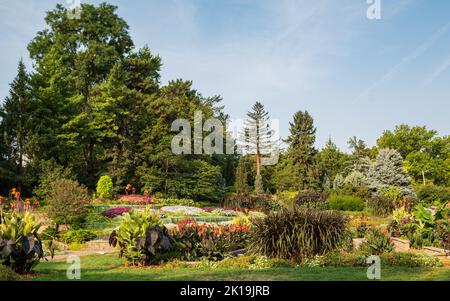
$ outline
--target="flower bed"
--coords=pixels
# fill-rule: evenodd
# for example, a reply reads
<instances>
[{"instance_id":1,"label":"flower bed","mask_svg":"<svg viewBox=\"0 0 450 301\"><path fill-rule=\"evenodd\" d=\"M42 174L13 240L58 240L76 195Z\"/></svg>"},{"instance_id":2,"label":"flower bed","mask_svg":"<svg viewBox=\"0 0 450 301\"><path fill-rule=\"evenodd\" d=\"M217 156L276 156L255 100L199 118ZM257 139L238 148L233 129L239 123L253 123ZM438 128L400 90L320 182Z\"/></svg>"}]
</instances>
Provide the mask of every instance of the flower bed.
<instances>
[{"instance_id":1,"label":"flower bed","mask_svg":"<svg viewBox=\"0 0 450 301\"><path fill-rule=\"evenodd\" d=\"M113 218L121 215L126 212L128 212L132 209L129 207L116 207L118 208L113 208L108 210L104 212L103 213L104 216L109 218Z\"/></svg>"},{"instance_id":2,"label":"flower bed","mask_svg":"<svg viewBox=\"0 0 450 301\"><path fill-rule=\"evenodd\" d=\"M199 216L205 212L203 209L195 207L185 206L167 206L160 208L160 212L175 214L182 215Z\"/></svg>"}]
</instances>

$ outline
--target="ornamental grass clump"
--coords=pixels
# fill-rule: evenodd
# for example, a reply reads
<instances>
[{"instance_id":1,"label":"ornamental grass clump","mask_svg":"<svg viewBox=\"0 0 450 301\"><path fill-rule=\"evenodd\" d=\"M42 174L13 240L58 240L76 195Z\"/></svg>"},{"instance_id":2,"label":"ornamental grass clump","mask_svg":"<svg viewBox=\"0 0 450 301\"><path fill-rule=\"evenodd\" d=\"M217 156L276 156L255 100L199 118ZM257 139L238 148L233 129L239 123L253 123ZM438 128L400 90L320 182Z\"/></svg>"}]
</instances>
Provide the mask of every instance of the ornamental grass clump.
<instances>
[{"instance_id":1,"label":"ornamental grass clump","mask_svg":"<svg viewBox=\"0 0 450 301\"><path fill-rule=\"evenodd\" d=\"M337 212L327 211L321 211L313 209L303 208L293 208L270 214L264 219L255 220L251 229L249 237L249 251L255 254L264 255L272 258L276 258L292 260L299 262L317 255L322 255L339 248L344 241L346 229L347 217Z\"/></svg>"}]
</instances>

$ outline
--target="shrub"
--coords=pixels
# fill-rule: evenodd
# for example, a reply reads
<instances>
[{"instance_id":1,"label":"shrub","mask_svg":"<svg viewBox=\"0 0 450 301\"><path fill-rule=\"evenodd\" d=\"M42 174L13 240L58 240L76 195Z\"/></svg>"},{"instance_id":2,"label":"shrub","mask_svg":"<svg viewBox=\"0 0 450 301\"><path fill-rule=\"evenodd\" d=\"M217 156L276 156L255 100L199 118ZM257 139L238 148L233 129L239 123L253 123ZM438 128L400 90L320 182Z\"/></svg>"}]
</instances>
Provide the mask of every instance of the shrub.
<instances>
[{"instance_id":1,"label":"shrub","mask_svg":"<svg viewBox=\"0 0 450 301\"><path fill-rule=\"evenodd\" d=\"M12 270L8 267L6 266L0 265L0 281L11 281L20 280L19 275Z\"/></svg>"},{"instance_id":2,"label":"shrub","mask_svg":"<svg viewBox=\"0 0 450 301\"><path fill-rule=\"evenodd\" d=\"M355 196L339 195L332 195L328 200L330 209L336 210L349 211L362 211L365 207L365 201L360 198Z\"/></svg>"},{"instance_id":3,"label":"shrub","mask_svg":"<svg viewBox=\"0 0 450 301\"><path fill-rule=\"evenodd\" d=\"M388 253L394 251L394 246L389 236L387 230L385 234L378 229L374 228L370 228L366 233L366 241L361 244L360 249L361 251L366 253L370 255L379 255L383 253Z\"/></svg>"},{"instance_id":4,"label":"shrub","mask_svg":"<svg viewBox=\"0 0 450 301\"><path fill-rule=\"evenodd\" d=\"M8 214L4 214L0 226L0 265L4 265L9 267L17 273L22 274L30 272L33 267L38 264L40 259L44 258L44 253L42 247L42 243L37 233L40 226L35 220L34 216L30 212L21 213L14 211Z\"/></svg>"},{"instance_id":5,"label":"shrub","mask_svg":"<svg viewBox=\"0 0 450 301\"><path fill-rule=\"evenodd\" d=\"M68 244L75 243L82 244L88 241L93 240L98 236L94 233L88 230L84 229L79 229L77 230L70 230L63 234L61 238L63 242L67 243Z\"/></svg>"},{"instance_id":6,"label":"shrub","mask_svg":"<svg viewBox=\"0 0 450 301\"><path fill-rule=\"evenodd\" d=\"M377 195L373 195L372 197L368 199L367 205L369 210L375 215L380 216L386 216L391 214L394 209L394 206L392 200L384 196Z\"/></svg>"},{"instance_id":7,"label":"shrub","mask_svg":"<svg viewBox=\"0 0 450 301\"><path fill-rule=\"evenodd\" d=\"M165 206L190 206L195 207L196 205L196 203L191 199L186 199L168 198L160 198L156 199L156 204L157 204Z\"/></svg>"},{"instance_id":8,"label":"shrub","mask_svg":"<svg viewBox=\"0 0 450 301\"><path fill-rule=\"evenodd\" d=\"M393 252L391 253L386 253L380 254L381 264L384 266L415 267L438 267L442 266L442 262L437 258L435 257L417 253L399 253ZM331 252L318 259L318 265L321 266L344 267L367 267L366 261L367 257L366 255L358 252L354 253L340 252Z\"/></svg>"},{"instance_id":9,"label":"shrub","mask_svg":"<svg viewBox=\"0 0 450 301\"><path fill-rule=\"evenodd\" d=\"M69 224L73 222L87 211L87 205L89 204L89 200L86 188L76 181L64 179L59 179L51 182L51 190L48 196L48 212L50 217L58 224L64 223L65 224Z\"/></svg>"},{"instance_id":10,"label":"shrub","mask_svg":"<svg viewBox=\"0 0 450 301\"><path fill-rule=\"evenodd\" d=\"M417 197L425 206L429 206L433 205L434 202L439 201L443 202L448 201L450 200L450 188L448 187L444 187L428 184L430 185L423 185L418 187L417 190Z\"/></svg>"},{"instance_id":11,"label":"shrub","mask_svg":"<svg viewBox=\"0 0 450 301\"><path fill-rule=\"evenodd\" d=\"M111 177L105 175L101 177L100 178L97 184L96 190L98 197L103 198L111 198L113 194L113 183Z\"/></svg>"},{"instance_id":12,"label":"shrub","mask_svg":"<svg viewBox=\"0 0 450 301\"><path fill-rule=\"evenodd\" d=\"M296 191L284 191L277 193L277 198L282 202L288 207L292 207L292 205L297 197L299 193Z\"/></svg>"},{"instance_id":13,"label":"shrub","mask_svg":"<svg viewBox=\"0 0 450 301\"><path fill-rule=\"evenodd\" d=\"M328 209L327 194L319 192L315 192L303 191L305 192L300 192L297 196L294 202L295 205L304 208L310 208L315 209L324 210Z\"/></svg>"},{"instance_id":14,"label":"shrub","mask_svg":"<svg viewBox=\"0 0 450 301\"><path fill-rule=\"evenodd\" d=\"M267 256L273 258L290 259L301 261L305 258L326 253L335 249L341 244L345 236L346 224L347 218L338 212L321 211L310 209L295 208L291 210L286 209L276 213L272 213L263 219L254 220L253 225L250 231L249 244L249 250L254 253Z\"/></svg>"},{"instance_id":15,"label":"shrub","mask_svg":"<svg viewBox=\"0 0 450 301\"><path fill-rule=\"evenodd\" d=\"M143 212L133 210L127 213L123 214L121 222L117 230L112 231L109 241L110 245L114 247L119 247L120 251L120 256L125 258L131 265L147 265L154 264L173 256L170 251L174 249L173 240L157 215L151 214L149 206Z\"/></svg>"}]
</instances>

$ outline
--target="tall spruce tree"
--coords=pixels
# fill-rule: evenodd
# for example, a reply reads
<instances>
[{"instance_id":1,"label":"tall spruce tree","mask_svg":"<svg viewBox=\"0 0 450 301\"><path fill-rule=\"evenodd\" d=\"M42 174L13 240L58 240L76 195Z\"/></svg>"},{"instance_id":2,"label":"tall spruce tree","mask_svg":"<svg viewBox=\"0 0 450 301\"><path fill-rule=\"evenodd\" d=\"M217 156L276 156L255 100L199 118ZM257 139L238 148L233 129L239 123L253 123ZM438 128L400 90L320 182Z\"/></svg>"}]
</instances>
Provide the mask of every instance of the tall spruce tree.
<instances>
[{"instance_id":1,"label":"tall spruce tree","mask_svg":"<svg viewBox=\"0 0 450 301\"><path fill-rule=\"evenodd\" d=\"M295 174L293 175L296 179L298 184L298 189L301 190L317 189L319 186L319 181L318 168L316 160L317 151L314 146L316 129L314 126L314 121L311 115L306 111L299 111L294 114L293 120L290 124L290 135L286 140L289 146L288 149L288 157L294 168Z\"/></svg>"},{"instance_id":2,"label":"tall spruce tree","mask_svg":"<svg viewBox=\"0 0 450 301\"><path fill-rule=\"evenodd\" d=\"M22 189L24 178L24 166L28 160L29 152L29 148L30 134L33 127L32 121L33 105L32 93L30 85L30 80L24 64L20 59L18 66L18 74L10 85L9 95L0 109L1 123L0 127L3 133L2 137L6 152L6 157L9 162L9 166L12 167L12 173L9 174L15 185Z\"/></svg>"}]
</instances>

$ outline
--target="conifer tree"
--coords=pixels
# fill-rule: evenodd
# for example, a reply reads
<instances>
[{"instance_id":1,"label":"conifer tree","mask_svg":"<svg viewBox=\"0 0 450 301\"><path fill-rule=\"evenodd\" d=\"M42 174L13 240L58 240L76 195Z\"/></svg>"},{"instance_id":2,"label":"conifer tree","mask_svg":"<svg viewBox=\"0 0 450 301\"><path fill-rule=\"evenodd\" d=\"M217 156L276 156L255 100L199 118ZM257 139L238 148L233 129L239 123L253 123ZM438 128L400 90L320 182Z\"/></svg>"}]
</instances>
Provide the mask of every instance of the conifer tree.
<instances>
[{"instance_id":1,"label":"conifer tree","mask_svg":"<svg viewBox=\"0 0 450 301\"><path fill-rule=\"evenodd\" d=\"M290 135L286 141L289 145L288 152L288 157L294 167L296 174L298 185L298 190L317 189L319 184L318 171L316 159L317 150L314 148L316 128L315 129L313 119L307 111L298 111L294 116L293 120L290 124Z\"/></svg>"},{"instance_id":2,"label":"conifer tree","mask_svg":"<svg viewBox=\"0 0 450 301\"><path fill-rule=\"evenodd\" d=\"M11 166L13 166L14 171L12 177L20 190L24 180L24 166L27 160L27 152L32 126L33 102L29 77L26 71L26 67L21 59L18 65L18 72L16 77L10 85L10 95L6 98L4 103L0 110L1 122L1 126L3 134L3 142L6 149L7 157Z\"/></svg>"},{"instance_id":3,"label":"conifer tree","mask_svg":"<svg viewBox=\"0 0 450 301\"><path fill-rule=\"evenodd\" d=\"M269 120L269 116L262 103L256 102L247 114L247 118L244 125L244 128L241 139L244 143L244 149L250 153L255 155L256 166L255 183L255 194L264 194L263 182L261 172L262 165L261 162L261 156L270 153L273 149L273 144L271 140L274 131L270 127Z\"/></svg>"}]
</instances>

